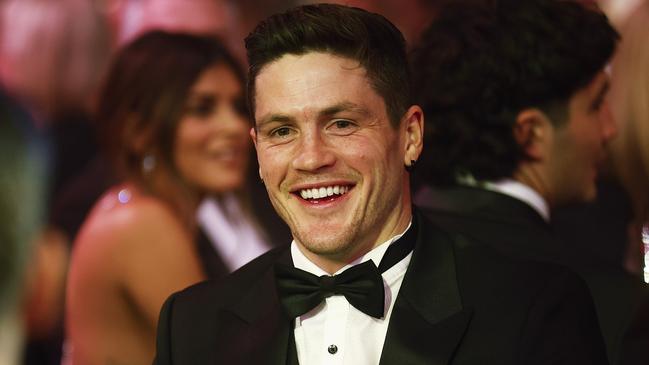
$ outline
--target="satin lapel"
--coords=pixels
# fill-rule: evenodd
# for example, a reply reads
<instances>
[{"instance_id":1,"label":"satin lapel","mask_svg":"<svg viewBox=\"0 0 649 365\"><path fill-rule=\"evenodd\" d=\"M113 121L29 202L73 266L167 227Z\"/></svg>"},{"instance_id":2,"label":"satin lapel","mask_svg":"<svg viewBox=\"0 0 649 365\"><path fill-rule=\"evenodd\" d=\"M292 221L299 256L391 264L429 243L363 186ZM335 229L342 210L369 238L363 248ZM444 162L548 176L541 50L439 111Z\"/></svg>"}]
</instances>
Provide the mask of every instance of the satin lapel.
<instances>
[{"instance_id":1,"label":"satin lapel","mask_svg":"<svg viewBox=\"0 0 649 365\"><path fill-rule=\"evenodd\" d=\"M395 364L403 364L414 365L418 364L437 365L448 364L451 359L467 328L472 315L472 309L463 309L456 277L452 243L449 237L432 228L432 224L416 213L414 217L418 219L419 235L408 270L397 298L388 329L380 363L384 365Z\"/></svg>"},{"instance_id":2,"label":"satin lapel","mask_svg":"<svg viewBox=\"0 0 649 365\"><path fill-rule=\"evenodd\" d=\"M288 341L293 341L290 335L292 331L292 321L287 318L281 309L278 299L273 271L271 265L252 289L240 300L228 306L228 310L238 317L245 328L242 332L249 344L249 359L248 363L276 365L297 364L296 354L293 354L295 346ZM279 257L279 261L292 264L290 257L290 250L285 250ZM287 357L288 352L292 355Z\"/></svg>"}]
</instances>

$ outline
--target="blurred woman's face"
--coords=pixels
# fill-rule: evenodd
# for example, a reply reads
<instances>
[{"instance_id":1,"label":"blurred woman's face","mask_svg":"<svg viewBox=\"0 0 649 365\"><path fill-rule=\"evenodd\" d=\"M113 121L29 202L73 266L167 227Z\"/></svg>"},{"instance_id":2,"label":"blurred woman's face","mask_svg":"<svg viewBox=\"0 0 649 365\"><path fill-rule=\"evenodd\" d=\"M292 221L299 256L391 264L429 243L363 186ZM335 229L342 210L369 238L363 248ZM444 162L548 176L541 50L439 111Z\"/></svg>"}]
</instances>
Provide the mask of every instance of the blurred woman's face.
<instances>
[{"instance_id":1,"label":"blurred woman's face","mask_svg":"<svg viewBox=\"0 0 649 365\"><path fill-rule=\"evenodd\" d=\"M220 193L239 188L243 184L246 174L250 144L248 133L250 125L245 112L245 104L242 85L228 65L224 63L217 63L202 73L190 91L185 107L185 112L179 124L175 138L173 156L175 167L184 181L199 193Z\"/></svg>"}]
</instances>

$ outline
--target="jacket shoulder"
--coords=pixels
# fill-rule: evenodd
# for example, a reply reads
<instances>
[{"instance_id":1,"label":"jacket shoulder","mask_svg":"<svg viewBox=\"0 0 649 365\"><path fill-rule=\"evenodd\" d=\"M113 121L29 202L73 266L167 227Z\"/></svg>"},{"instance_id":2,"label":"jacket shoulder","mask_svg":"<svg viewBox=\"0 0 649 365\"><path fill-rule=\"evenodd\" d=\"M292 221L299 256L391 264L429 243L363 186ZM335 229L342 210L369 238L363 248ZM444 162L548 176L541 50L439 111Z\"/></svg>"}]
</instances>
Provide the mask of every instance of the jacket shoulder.
<instances>
[{"instance_id":1,"label":"jacket shoulder","mask_svg":"<svg viewBox=\"0 0 649 365\"><path fill-rule=\"evenodd\" d=\"M275 248L263 254L232 273L222 278L204 281L190 286L185 289L174 294L174 305L188 305L200 307L208 305L212 308L233 303L240 299L252 287L263 277L272 271L273 266L279 259L283 255L287 255L290 245L285 245Z\"/></svg>"}]
</instances>

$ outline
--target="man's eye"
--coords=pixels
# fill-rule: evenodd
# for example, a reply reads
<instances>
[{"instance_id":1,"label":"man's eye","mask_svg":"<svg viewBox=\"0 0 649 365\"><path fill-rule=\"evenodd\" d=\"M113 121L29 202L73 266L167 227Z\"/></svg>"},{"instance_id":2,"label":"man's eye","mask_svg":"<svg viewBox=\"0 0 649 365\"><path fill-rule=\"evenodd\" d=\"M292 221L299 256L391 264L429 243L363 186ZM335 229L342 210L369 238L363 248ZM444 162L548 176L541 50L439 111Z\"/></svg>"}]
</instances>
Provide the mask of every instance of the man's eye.
<instances>
[{"instance_id":1,"label":"man's eye","mask_svg":"<svg viewBox=\"0 0 649 365\"><path fill-rule=\"evenodd\" d=\"M357 124L352 121L344 119L338 119L330 123L327 129L332 135L345 136L349 135L355 132L358 128Z\"/></svg>"},{"instance_id":2,"label":"man's eye","mask_svg":"<svg viewBox=\"0 0 649 365\"><path fill-rule=\"evenodd\" d=\"M271 136L276 136L283 137L288 136L291 132L290 128L286 127L275 128L271 133Z\"/></svg>"},{"instance_id":3,"label":"man's eye","mask_svg":"<svg viewBox=\"0 0 649 365\"><path fill-rule=\"evenodd\" d=\"M338 128L342 129L350 127L353 124L349 121L347 120L338 120L336 121L335 122L335 126Z\"/></svg>"}]
</instances>

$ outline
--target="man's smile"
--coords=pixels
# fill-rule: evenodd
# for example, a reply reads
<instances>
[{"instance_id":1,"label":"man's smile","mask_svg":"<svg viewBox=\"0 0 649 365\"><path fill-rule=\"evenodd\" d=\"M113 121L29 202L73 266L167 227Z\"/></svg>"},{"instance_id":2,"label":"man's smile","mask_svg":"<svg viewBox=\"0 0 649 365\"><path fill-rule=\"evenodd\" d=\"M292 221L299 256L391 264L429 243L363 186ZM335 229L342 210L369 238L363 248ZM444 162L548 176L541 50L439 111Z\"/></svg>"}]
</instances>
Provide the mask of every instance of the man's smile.
<instances>
[{"instance_id":1,"label":"man's smile","mask_svg":"<svg viewBox=\"0 0 649 365\"><path fill-rule=\"evenodd\" d=\"M350 184L325 184L297 189L292 191L291 194L299 197L299 198L312 204L318 204L336 201L349 192L356 185Z\"/></svg>"}]
</instances>

